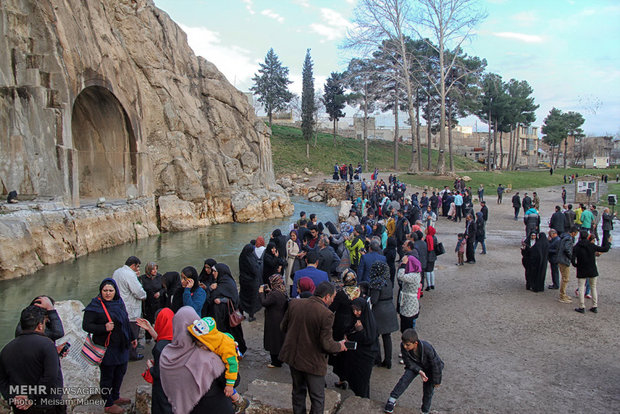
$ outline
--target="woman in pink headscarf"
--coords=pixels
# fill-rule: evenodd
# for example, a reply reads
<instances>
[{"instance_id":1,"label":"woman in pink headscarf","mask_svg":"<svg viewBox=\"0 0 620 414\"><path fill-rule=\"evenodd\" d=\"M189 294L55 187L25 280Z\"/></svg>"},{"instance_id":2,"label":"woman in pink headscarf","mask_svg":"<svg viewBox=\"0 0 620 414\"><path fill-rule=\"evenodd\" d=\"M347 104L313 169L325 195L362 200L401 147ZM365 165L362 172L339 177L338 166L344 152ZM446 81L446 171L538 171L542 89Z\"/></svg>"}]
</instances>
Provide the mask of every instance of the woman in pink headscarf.
<instances>
[{"instance_id":1,"label":"woman in pink headscarf","mask_svg":"<svg viewBox=\"0 0 620 414\"><path fill-rule=\"evenodd\" d=\"M397 273L397 279L402 282L402 286L398 301L401 326L401 332L409 328L415 328L416 320L419 315L419 291L421 288L421 274L423 270L420 262L414 255L408 255L406 251Z\"/></svg>"},{"instance_id":2,"label":"woman in pink headscarf","mask_svg":"<svg viewBox=\"0 0 620 414\"><path fill-rule=\"evenodd\" d=\"M225 367L220 357L195 341L189 332L187 327L200 317L192 307L184 306L175 315L173 319L173 341L163 349L160 359L160 374L162 386L175 414L194 414L211 412L216 413L230 414L234 413L231 399L224 394L225 382L222 377Z\"/></svg>"}]
</instances>

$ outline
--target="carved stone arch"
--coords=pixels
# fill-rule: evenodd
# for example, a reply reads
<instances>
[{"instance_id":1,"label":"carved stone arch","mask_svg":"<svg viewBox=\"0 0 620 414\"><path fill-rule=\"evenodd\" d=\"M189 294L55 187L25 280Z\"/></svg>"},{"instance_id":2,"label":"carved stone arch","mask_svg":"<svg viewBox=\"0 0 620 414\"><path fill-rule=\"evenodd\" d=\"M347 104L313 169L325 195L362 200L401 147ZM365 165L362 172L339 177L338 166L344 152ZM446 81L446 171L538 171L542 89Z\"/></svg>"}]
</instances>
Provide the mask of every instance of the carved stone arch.
<instances>
[{"instance_id":1,"label":"carved stone arch","mask_svg":"<svg viewBox=\"0 0 620 414\"><path fill-rule=\"evenodd\" d=\"M71 181L78 184L79 199L95 199L99 197L113 198L126 198L130 187L135 188L138 181L137 142L132 123L125 109L119 100L106 85L89 82L90 86L85 87L76 97L72 109L71 126L73 146L77 152L77 177Z\"/></svg>"}]
</instances>

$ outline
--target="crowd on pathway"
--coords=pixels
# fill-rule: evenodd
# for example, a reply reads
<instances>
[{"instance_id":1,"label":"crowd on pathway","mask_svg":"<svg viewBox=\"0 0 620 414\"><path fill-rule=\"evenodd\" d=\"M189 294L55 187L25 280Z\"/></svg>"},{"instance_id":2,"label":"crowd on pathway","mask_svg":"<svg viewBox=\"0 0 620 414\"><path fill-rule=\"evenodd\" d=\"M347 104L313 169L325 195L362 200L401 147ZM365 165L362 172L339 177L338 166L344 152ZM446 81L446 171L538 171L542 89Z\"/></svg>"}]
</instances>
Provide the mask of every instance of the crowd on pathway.
<instances>
[{"instance_id":1,"label":"crowd on pathway","mask_svg":"<svg viewBox=\"0 0 620 414\"><path fill-rule=\"evenodd\" d=\"M540 201L535 191L532 199L525 192L522 201L518 191L512 198L515 220L518 220L519 212L522 206L524 213L525 237L521 245L522 261L525 271L526 289L536 292L544 291L547 272L549 268L552 283L547 286L548 289L559 289L558 301L569 304L573 301L567 293L571 265L575 267L578 286L574 293L580 299L576 312L585 313L585 299L592 299L592 306L588 309L594 313L598 313L598 302L597 281L598 271L595 258L611 248L611 233L614 217L609 208L605 208L600 216L595 204L580 203L574 210L572 204L566 204L567 194L565 187L562 187L561 197L562 206L556 205L548 221L549 233L541 231ZM599 237L599 225L602 231L602 237Z\"/></svg>"},{"instance_id":2,"label":"crowd on pathway","mask_svg":"<svg viewBox=\"0 0 620 414\"><path fill-rule=\"evenodd\" d=\"M351 389L358 397L369 398L371 372L376 366L391 370L394 359L406 369L387 399L384 412L392 412L397 401L418 374L424 382L421 412L429 413L434 390L442 383L443 362L431 344L418 338L415 326L421 315L421 299L436 287L435 262L447 251L437 235L435 224L440 217L458 223L465 219L463 231L458 234L455 250L458 265L475 264L478 243L486 255L486 224L489 218L482 185L476 190L481 209L474 213L472 190L463 180L456 180L453 188L406 195L407 187L391 174L386 184L375 171L371 185L362 180L361 194L347 193L353 203L348 218L340 224L320 222L316 214L301 212L298 220L290 225L287 235L275 228L267 242L259 235L240 251L238 285L228 265L209 257L198 271L191 266L161 274L156 263L148 262L142 275L140 259L132 255L112 276L101 281L98 294L84 310L83 329L90 334L81 350L84 357L101 368L100 387L106 413L121 413L130 401L119 394L129 361L143 359L138 341L143 328L145 342L156 341L143 378L152 384L152 413L243 413L249 402L236 391L240 378L240 363L247 351L242 325L256 321L256 314L264 307L264 349L270 353L269 369L289 365L293 385L292 400L293 413L304 413L307 394L311 402L311 413L322 413L328 364L338 378L335 387ZM580 310L583 314L586 282L592 291L593 312L597 311L596 270L595 255L609 250L610 213L606 208L602 215L603 229L602 246L596 245L596 207L557 208L550 221L549 241L540 228L540 201L535 192L520 199L518 191L512 198L516 220L522 206L527 237L522 246L527 289L542 291L548 261L551 267L553 289L560 287L560 302L570 301L566 293L570 263L578 269ZM59 359L67 353L66 345L53 342L65 335L51 298L39 295L22 313L14 340L0 352L0 392L18 412L59 413L65 410L62 400L62 376ZM401 330L400 354L396 360L392 355L392 333ZM29 393L13 385L44 385L45 395ZM334 166L334 174L354 177L352 167ZM498 203L502 203L503 186L497 187ZM580 240L574 248L572 238L580 232ZM558 287L558 272L563 276Z\"/></svg>"}]
</instances>

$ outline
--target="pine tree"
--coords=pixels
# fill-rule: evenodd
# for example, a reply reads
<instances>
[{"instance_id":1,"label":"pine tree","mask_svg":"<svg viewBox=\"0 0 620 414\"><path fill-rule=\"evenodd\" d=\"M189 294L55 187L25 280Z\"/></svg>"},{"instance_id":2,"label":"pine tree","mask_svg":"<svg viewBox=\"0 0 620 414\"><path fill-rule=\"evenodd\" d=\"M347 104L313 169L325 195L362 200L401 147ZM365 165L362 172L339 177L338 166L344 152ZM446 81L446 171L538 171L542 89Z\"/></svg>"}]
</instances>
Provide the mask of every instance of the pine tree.
<instances>
[{"instance_id":1,"label":"pine tree","mask_svg":"<svg viewBox=\"0 0 620 414\"><path fill-rule=\"evenodd\" d=\"M294 96L288 89L288 85L293 82L288 79L289 70L285 67L283 67L272 47L266 55L264 63L260 63L260 69L252 79L254 85L250 89L254 94L258 96L258 100L263 106L268 115L270 127L272 123L272 115L274 111L280 111L286 109L287 105Z\"/></svg>"},{"instance_id":2,"label":"pine tree","mask_svg":"<svg viewBox=\"0 0 620 414\"><path fill-rule=\"evenodd\" d=\"M345 116L345 113L341 111L345 107L346 98L344 94L343 79L343 75L332 71L330 78L328 78L324 86L324 92L322 101L325 107L326 112L329 116L329 120L333 122L333 128L334 148L336 145L337 120Z\"/></svg>"},{"instance_id":3,"label":"pine tree","mask_svg":"<svg viewBox=\"0 0 620 414\"><path fill-rule=\"evenodd\" d=\"M315 108L314 93L313 63L310 54L310 49L307 49L307 51L302 70L302 118L301 127L303 136L307 143L306 150L307 159L309 157L309 146L314 126L314 112Z\"/></svg>"}]
</instances>

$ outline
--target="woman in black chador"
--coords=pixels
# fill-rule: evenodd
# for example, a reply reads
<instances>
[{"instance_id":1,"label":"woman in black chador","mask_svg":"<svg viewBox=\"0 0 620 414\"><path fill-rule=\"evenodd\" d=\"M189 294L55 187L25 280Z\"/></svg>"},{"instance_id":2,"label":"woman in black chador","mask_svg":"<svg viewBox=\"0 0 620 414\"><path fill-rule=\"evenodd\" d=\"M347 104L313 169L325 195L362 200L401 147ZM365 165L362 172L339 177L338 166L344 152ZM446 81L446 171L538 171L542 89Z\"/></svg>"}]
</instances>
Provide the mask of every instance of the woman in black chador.
<instances>
[{"instance_id":1,"label":"woman in black chador","mask_svg":"<svg viewBox=\"0 0 620 414\"><path fill-rule=\"evenodd\" d=\"M532 290L535 292L539 292L544 291L546 274L548 265L548 259L549 243L546 234L543 232L539 232L538 239L533 247L538 250L538 255L540 259L537 270L534 276L534 279L532 285Z\"/></svg>"},{"instance_id":2,"label":"woman in black chador","mask_svg":"<svg viewBox=\"0 0 620 414\"><path fill-rule=\"evenodd\" d=\"M239 257L240 308L243 312L248 313L250 322L255 320L254 314L261 309L261 304L259 298L259 288L262 282L262 275L260 271L258 260L254 252L254 246L251 244L246 244L243 249Z\"/></svg>"},{"instance_id":3,"label":"woman in black chador","mask_svg":"<svg viewBox=\"0 0 620 414\"><path fill-rule=\"evenodd\" d=\"M548 248L548 243L543 232L538 238L535 232L531 232L527 240L522 243L522 263L525 269L526 289L536 292L543 291L546 270L547 266Z\"/></svg>"},{"instance_id":4,"label":"woman in black chador","mask_svg":"<svg viewBox=\"0 0 620 414\"><path fill-rule=\"evenodd\" d=\"M370 390L370 379L377 349L376 345L377 331L375 320L367 299L361 297L352 301L352 306L354 317L354 322L346 336L348 340L356 342L357 346L355 350L350 350L345 353L346 357L346 376L350 387L356 396L363 398L369 398Z\"/></svg>"}]
</instances>

